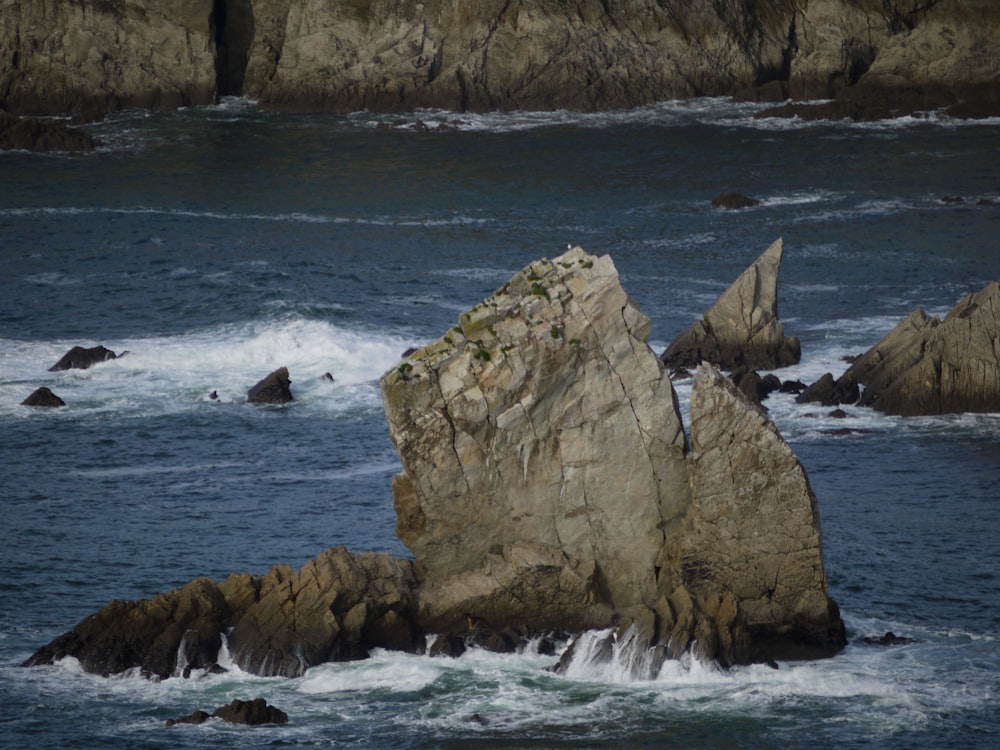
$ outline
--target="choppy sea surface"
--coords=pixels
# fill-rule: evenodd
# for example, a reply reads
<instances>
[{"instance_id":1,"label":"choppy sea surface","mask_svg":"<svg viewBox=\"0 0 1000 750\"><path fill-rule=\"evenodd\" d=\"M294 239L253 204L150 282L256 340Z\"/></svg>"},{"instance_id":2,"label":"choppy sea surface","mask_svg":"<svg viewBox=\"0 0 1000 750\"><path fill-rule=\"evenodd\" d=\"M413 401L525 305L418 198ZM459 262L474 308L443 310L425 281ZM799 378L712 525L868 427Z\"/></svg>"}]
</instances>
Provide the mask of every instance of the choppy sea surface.
<instances>
[{"instance_id":1,"label":"choppy sea surface","mask_svg":"<svg viewBox=\"0 0 1000 750\"><path fill-rule=\"evenodd\" d=\"M71 659L44 669L18 667L32 652L111 600L144 598L199 577L264 572L275 562L299 566L331 545L409 554L395 536L390 481L400 464L389 440L376 380L408 347L433 340L526 263L574 245L612 257L628 290L652 321L651 345L658 353L702 312L777 236L785 240L778 309L786 331L802 338L803 362L778 376L810 382L867 348L917 306L938 315L1000 275L1000 121L956 122L934 117L867 124L755 121L755 106L705 99L600 115L554 113L295 116L266 113L246 101L226 100L220 106L157 114L124 112L90 128L105 145L89 156L0 153L0 746L13 748L340 747L365 748L921 748L1000 747L1000 414L900 419L849 406L846 419L775 394L766 406L805 467L819 501L830 586L848 625L851 646L831 660L721 670L695 662L669 662L654 680L636 680L620 668L581 665L566 676L551 673L552 656L469 652L457 660L378 652L362 663L317 665L301 679L261 678L239 672L154 682L130 674L105 679L83 673ZM251 729L219 723L165 728L166 719L261 696L290 716L288 725ZM286 408L253 408L243 403L248 388L278 366L288 366L296 401ZM70 346L101 344L129 355L84 371L48 372ZM761 200L755 209L713 211L713 195L734 189ZM32 409L19 402L44 384L68 402L61 410ZM862 642L887 630L914 642L887 649Z\"/></svg>"}]
</instances>

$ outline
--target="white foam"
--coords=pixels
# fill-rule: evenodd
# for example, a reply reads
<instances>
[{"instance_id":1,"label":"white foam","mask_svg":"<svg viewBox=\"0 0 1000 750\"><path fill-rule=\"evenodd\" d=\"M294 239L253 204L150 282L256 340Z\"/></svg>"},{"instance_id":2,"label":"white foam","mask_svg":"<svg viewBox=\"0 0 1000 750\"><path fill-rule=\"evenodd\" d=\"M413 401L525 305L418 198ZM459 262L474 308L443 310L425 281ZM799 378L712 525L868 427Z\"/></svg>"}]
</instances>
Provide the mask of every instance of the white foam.
<instances>
[{"instance_id":1,"label":"white foam","mask_svg":"<svg viewBox=\"0 0 1000 750\"><path fill-rule=\"evenodd\" d=\"M130 353L87 369L50 373L47 369L74 345L93 346L98 342L66 341L34 342L7 340L0 342L0 414L28 410L18 405L37 387L45 384L66 401L70 412L81 409L126 414L169 413L202 407L214 390L219 404L245 402L248 389L272 371L283 366L289 369L295 401L324 410L377 409L382 408L376 380L397 362L411 341L395 335L344 328L324 321L292 318L277 321L230 325L178 335L100 342L117 352ZM327 372L334 377L333 383L324 377Z\"/></svg>"}]
</instances>

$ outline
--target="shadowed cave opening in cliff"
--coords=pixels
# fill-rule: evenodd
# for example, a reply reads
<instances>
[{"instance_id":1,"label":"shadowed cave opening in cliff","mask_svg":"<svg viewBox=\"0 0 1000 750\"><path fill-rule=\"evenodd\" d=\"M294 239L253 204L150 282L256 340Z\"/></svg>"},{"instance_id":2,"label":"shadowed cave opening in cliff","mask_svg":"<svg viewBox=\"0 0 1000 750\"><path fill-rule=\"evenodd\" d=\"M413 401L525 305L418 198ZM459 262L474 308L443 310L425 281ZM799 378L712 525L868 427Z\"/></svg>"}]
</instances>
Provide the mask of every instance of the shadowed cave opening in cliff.
<instances>
[{"instance_id":1,"label":"shadowed cave opening in cliff","mask_svg":"<svg viewBox=\"0 0 1000 750\"><path fill-rule=\"evenodd\" d=\"M254 20L251 0L214 0L211 21L216 49L216 88L218 96L242 96L250 48L254 35Z\"/></svg>"}]
</instances>

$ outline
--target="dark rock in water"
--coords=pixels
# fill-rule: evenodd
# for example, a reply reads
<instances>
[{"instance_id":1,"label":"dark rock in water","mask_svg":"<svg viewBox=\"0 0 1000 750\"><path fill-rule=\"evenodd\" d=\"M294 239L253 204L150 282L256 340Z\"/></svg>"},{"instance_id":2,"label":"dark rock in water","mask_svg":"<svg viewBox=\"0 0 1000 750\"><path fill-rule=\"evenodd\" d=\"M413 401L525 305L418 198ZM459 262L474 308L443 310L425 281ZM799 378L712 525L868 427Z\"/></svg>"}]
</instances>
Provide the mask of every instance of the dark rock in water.
<instances>
[{"instance_id":1,"label":"dark rock in water","mask_svg":"<svg viewBox=\"0 0 1000 750\"><path fill-rule=\"evenodd\" d=\"M898 636L891 631L887 631L883 636L868 636L863 639L863 643L868 645L889 646L905 645L915 643L915 639L903 636Z\"/></svg>"},{"instance_id":2,"label":"dark rock in water","mask_svg":"<svg viewBox=\"0 0 1000 750\"><path fill-rule=\"evenodd\" d=\"M798 380L783 381L779 389L780 393L785 393L798 394L802 392L807 388L806 384Z\"/></svg>"},{"instance_id":3,"label":"dark rock in water","mask_svg":"<svg viewBox=\"0 0 1000 750\"><path fill-rule=\"evenodd\" d=\"M465 638L455 635L442 635L437 637L428 649L428 655L434 657L447 657L456 658L462 655L467 649Z\"/></svg>"},{"instance_id":4,"label":"dark rock in water","mask_svg":"<svg viewBox=\"0 0 1000 750\"><path fill-rule=\"evenodd\" d=\"M27 660L25 666L48 664L67 656L76 657L86 671L107 676L138 668L163 679L175 673L179 653L189 667L207 668L216 662L221 644L220 633L225 632L231 624L231 608L219 586L208 578L198 578L178 589L145 600L111 602L94 615L85 618L71 631L57 638Z\"/></svg>"},{"instance_id":5,"label":"dark rock in water","mask_svg":"<svg viewBox=\"0 0 1000 750\"><path fill-rule=\"evenodd\" d=\"M115 352L100 345L90 348L86 348L79 346L75 346L62 357L57 363L50 367L48 371L60 371L72 369L87 369L96 364L118 358Z\"/></svg>"},{"instance_id":6,"label":"dark rock in water","mask_svg":"<svg viewBox=\"0 0 1000 750\"><path fill-rule=\"evenodd\" d=\"M294 400L290 387L289 373L287 367L281 367L256 384L248 391L247 402L257 404L284 404Z\"/></svg>"},{"instance_id":7,"label":"dark rock in water","mask_svg":"<svg viewBox=\"0 0 1000 750\"><path fill-rule=\"evenodd\" d=\"M719 209L736 210L753 207L760 205L760 200L748 197L740 193L730 191L718 195L713 198L711 204L713 208Z\"/></svg>"},{"instance_id":8,"label":"dark rock in water","mask_svg":"<svg viewBox=\"0 0 1000 750\"><path fill-rule=\"evenodd\" d=\"M171 719L166 721L166 727L174 726L179 724L200 725L212 718L212 715L202 710L197 710L193 712L189 716L177 719Z\"/></svg>"},{"instance_id":9,"label":"dark rock in water","mask_svg":"<svg viewBox=\"0 0 1000 750\"><path fill-rule=\"evenodd\" d=\"M220 707L213 712L212 716L231 723L255 726L267 724L284 724L288 722L288 717L285 712L275 707L268 705L262 697L250 701L234 700L226 706Z\"/></svg>"},{"instance_id":10,"label":"dark rock in water","mask_svg":"<svg viewBox=\"0 0 1000 750\"><path fill-rule=\"evenodd\" d=\"M37 389L24 400L20 404L27 406L50 407L56 407L65 406L65 402L48 388L43 386Z\"/></svg>"},{"instance_id":11,"label":"dark rock in water","mask_svg":"<svg viewBox=\"0 0 1000 750\"><path fill-rule=\"evenodd\" d=\"M838 382L856 382L866 386L859 403L889 414L908 416L972 412L987 413L1000 412L1000 302L1000 284L992 281L980 291L966 296L941 321L918 308L855 361Z\"/></svg>"},{"instance_id":12,"label":"dark rock in water","mask_svg":"<svg viewBox=\"0 0 1000 750\"><path fill-rule=\"evenodd\" d=\"M705 313L703 319L696 322L672 342L660 359L669 368L696 367L704 361L730 371L742 366L769 370L796 364L802 356L798 337L786 338L778 318L777 303L777 277L782 255L783 244L780 238L764 251L719 298Z\"/></svg>"},{"instance_id":13,"label":"dark rock in water","mask_svg":"<svg viewBox=\"0 0 1000 750\"><path fill-rule=\"evenodd\" d=\"M831 418L839 419L843 419L849 416L843 409L837 409L826 415Z\"/></svg>"},{"instance_id":14,"label":"dark rock in water","mask_svg":"<svg viewBox=\"0 0 1000 750\"><path fill-rule=\"evenodd\" d=\"M0 110L0 150L25 150L39 152L62 151L93 151L97 143L89 134L61 123L41 120L33 118L21 118Z\"/></svg>"},{"instance_id":15,"label":"dark rock in water","mask_svg":"<svg viewBox=\"0 0 1000 750\"><path fill-rule=\"evenodd\" d=\"M152 676L165 678L195 669L213 670L217 665L222 633L229 632L228 645L233 661L245 671L268 676L299 676L310 666L328 661L364 658L373 647L415 652L415 579L411 563L386 554L364 553L354 555L342 547L328 550L295 573L289 566L277 565L262 577L235 573L220 584L202 577L178 589L143 600L111 603L38 651L23 666L47 665L68 656L76 657L86 671L109 676L138 668Z\"/></svg>"},{"instance_id":16,"label":"dark rock in water","mask_svg":"<svg viewBox=\"0 0 1000 750\"><path fill-rule=\"evenodd\" d=\"M858 385L849 379L834 380L832 373L825 373L822 377L809 386L797 396L796 401L800 403L819 403L825 406L836 406L842 404L852 404L858 401L860 394Z\"/></svg>"},{"instance_id":17,"label":"dark rock in water","mask_svg":"<svg viewBox=\"0 0 1000 750\"><path fill-rule=\"evenodd\" d=\"M167 727L179 724L201 724L212 718L217 718L235 724L255 726L270 724L284 724L288 722L288 717L285 712L275 707L268 705L262 697L250 701L234 700L229 704L218 708L211 714L201 710L195 711L187 717L166 722Z\"/></svg>"}]
</instances>

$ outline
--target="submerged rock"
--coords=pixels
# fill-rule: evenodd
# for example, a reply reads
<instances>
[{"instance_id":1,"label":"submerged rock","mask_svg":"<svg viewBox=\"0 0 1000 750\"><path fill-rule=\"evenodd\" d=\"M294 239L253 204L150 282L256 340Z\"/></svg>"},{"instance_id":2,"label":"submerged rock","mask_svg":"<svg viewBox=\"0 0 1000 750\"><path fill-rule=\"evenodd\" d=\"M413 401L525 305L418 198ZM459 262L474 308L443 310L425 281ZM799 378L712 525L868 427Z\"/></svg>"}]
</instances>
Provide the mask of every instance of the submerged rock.
<instances>
[{"instance_id":1,"label":"submerged rock","mask_svg":"<svg viewBox=\"0 0 1000 750\"><path fill-rule=\"evenodd\" d=\"M404 470L392 480L398 533L417 558L413 562L382 554L330 550L298 571L278 565L262 577L235 574L219 585L202 578L172 592L138 602L114 602L34 654L28 665L75 655L88 670L105 674L139 668L161 677L213 666L225 631L231 658L241 669L258 674L294 676L323 661L364 658L373 647L418 651L429 633L440 635L434 653L459 653L463 643L510 651L528 637L555 632L577 635L598 627L633 644L649 668L690 651L724 664L831 655L845 645L843 622L827 591L816 502L800 463L764 414L711 365L699 366L691 395L691 447L687 445L677 399L665 368L647 344L650 322L622 289L612 260L573 249L558 258L531 263L439 340L416 351L380 379L391 436Z\"/></svg>"},{"instance_id":2,"label":"submerged rock","mask_svg":"<svg viewBox=\"0 0 1000 750\"><path fill-rule=\"evenodd\" d=\"M736 210L754 207L760 205L760 200L749 197L741 193L729 191L719 194L713 198L711 204L713 208L719 209Z\"/></svg>"},{"instance_id":3,"label":"submerged rock","mask_svg":"<svg viewBox=\"0 0 1000 750\"><path fill-rule=\"evenodd\" d=\"M247 402L260 405L271 404L281 404L288 403L294 400L290 387L290 379L287 367L281 367L271 373L252 387L248 392Z\"/></svg>"},{"instance_id":4,"label":"submerged rock","mask_svg":"<svg viewBox=\"0 0 1000 750\"><path fill-rule=\"evenodd\" d=\"M700 320L675 339L660 357L669 368L683 368L696 366L705 361L728 371L742 366L761 369L775 369L797 363L802 355L798 337L785 338L777 310L777 276L782 256L783 240L778 239L725 291Z\"/></svg>"},{"instance_id":5,"label":"submerged rock","mask_svg":"<svg viewBox=\"0 0 1000 750\"><path fill-rule=\"evenodd\" d=\"M99 346L88 348L75 346L64 355L57 363L50 367L48 371L62 371L72 369L87 369L96 364L115 359L119 356L113 351L99 344Z\"/></svg>"},{"instance_id":6,"label":"submerged rock","mask_svg":"<svg viewBox=\"0 0 1000 750\"><path fill-rule=\"evenodd\" d=\"M285 712L268 704L262 697L250 701L234 700L229 704L218 708L211 714L201 710L197 710L187 717L166 722L167 727L179 724L201 724L212 718L218 718L230 723L254 726L270 724L284 724L288 722L288 717Z\"/></svg>"},{"instance_id":7,"label":"submerged rock","mask_svg":"<svg viewBox=\"0 0 1000 750\"><path fill-rule=\"evenodd\" d=\"M97 145L96 141L87 133L56 122L49 122L33 118L20 118L0 110L0 150L24 150L40 152L61 151L92 151Z\"/></svg>"},{"instance_id":8,"label":"submerged rock","mask_svg":"<svg viewBox=\"0 0 1000 750\"><path fill-rule=\"evenodd\" d=\"M23 401L20 405L44 407L58 407L65 406L64 400L57 396L47 387L42 386L38 388Z\"/></svg>"}]
</instances>

